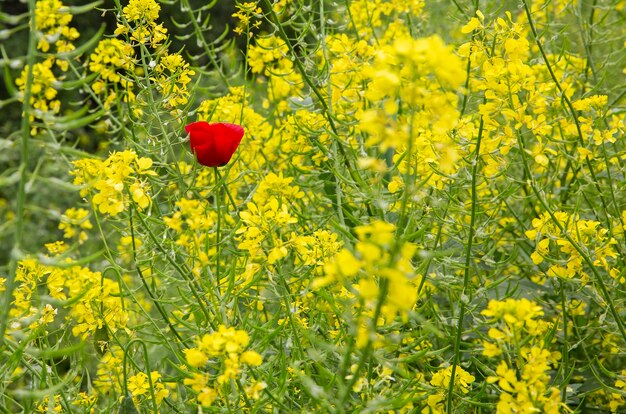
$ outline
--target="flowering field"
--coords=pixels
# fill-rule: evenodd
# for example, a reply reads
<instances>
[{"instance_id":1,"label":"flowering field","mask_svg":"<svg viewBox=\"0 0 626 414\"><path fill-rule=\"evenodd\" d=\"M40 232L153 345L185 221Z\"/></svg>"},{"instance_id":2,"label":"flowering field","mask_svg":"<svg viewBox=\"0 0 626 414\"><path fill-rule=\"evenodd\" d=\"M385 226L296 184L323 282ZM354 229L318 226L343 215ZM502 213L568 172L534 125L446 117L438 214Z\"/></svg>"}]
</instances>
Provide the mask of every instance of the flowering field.
<instances>
[{"instance_id":1,"label":"flowering field","mask_svg":"<svg viewBox=\"0 0 626 414\"><path fill-rule=\"evenodd\" d=\"M29 0L0 4L1 101L0 158L0 413L235 413L242 412L425 413L626 413L626 0L471 0L263 0L246 2L185 0Z\"/></svg>"}]
</instances>

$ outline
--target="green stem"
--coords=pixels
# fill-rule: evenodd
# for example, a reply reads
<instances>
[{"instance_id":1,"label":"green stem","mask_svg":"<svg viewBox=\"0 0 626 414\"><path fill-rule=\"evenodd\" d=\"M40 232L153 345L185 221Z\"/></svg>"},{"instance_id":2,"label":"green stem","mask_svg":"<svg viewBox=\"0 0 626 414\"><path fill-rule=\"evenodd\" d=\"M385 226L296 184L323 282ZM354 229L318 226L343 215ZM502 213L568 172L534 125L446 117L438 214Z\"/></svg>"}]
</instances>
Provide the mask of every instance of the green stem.
<instances>
[{"instance_id":1,"label":"green stem","mask_svg":"<svg viewBox=\"0 0 626 414\"><path fill-rule=\"evenodd\" d=\"M380 282L378 299L370 324L370 333L358 364L352 375L351 379L345 387L340 393L340 402L339 404L340 412L344 412L344 406L366 363L370 360L373 349L373 343L372 336L376 335L378 323L377 322L381 313L383 304L387 295L389 286L388 279L384 278Z\"/></svg>"},{"instance_id":2,"label":"green stem","mask_svg":"<svg viewBox=\"0 0 626 414\"><path fill-rule=\"evenodd\" d=\"M455 380L456 369L460 362L460 346L463 329L463 325L467 304L471 300L468 295L470 288L470 268L472 256L472 250L475 228L477 197L477 177L480 159L480 149L482 138L484 123L481 117L476 145L473 165L472 168L471 194L471 212L468 238L465 255L464 273L463 288L460 303L460 308L454 343L454 358L452 366L450 382L448 387L447 404L447 408L446 412L449 414L453 413L453 395Z\"/></svg>"},{"instance_id":3,"label":"green stem","mask_svg":"<svg viewBox=\"0 0 626 414\"><path fill-rule=\"evenodd\" d=\"M243 92L241 106L240 118L239 123L243 126L244 109L247 102L247 88L248 84L247 79L249 67L248 57L248 53L250 46L250 35L249 24L246 27L246 45L244 57L244 63L243 86Z\"/></svg>"},{"instance_id":4,"label":"green stem","mask_svg":"<svg viewBox=\"0 0 626 414\"><path fill-rule=\"evenodd\" d=\"M194 32L196 37L200 42L208 59L209 59L214 66L220 77L224 82L224 84L230 89L230 84L228 79L216 59L216 53L212 50L209 49L209 46L205 39L203 34L205 30L199 26L198 21L198 16L195 15L193 10L188 0L182 0L183 4L185 7L190 17L189 21L193 24Z\"/></svg>"},{"instance_id":5,"label":"green stem","mask_svg":"<svg viewBox=\"0 0 626 414\"><path fill-rule=\"evenodd\" d=\"M329 60L328 55L328 51L326 43L326 29L325 24L326 20L324 8L324 1L319 1L320 20L321 48L324 60L324 65L328 67L327 91L328 101L327 106L332 112L332 83L331 78L332 72L328 64ZM339 180L335 179L334 181L335 187L335 200L338 207L337 212L338 220L344 228L347 228L342 206L343 206L343 192ZM339 157L333 156L334 168L339 171L340 165ZM333 144L333 152L336 152L340 143L335 141ZM349 5L346 8L349 14Z\"/></svg>"},{"instance_id":6,"label":"green stem","mask_svg":"<svg viewBox=\"0 0 626 414\"><path fill-rule=\"evenodd\" d=\"M409 204L409 198L412 194L415 186L417 165L415 165L414 173L410 174L413 166L412 163L418 160L412 161L412 153L414 145L414 112L412 112L409 123L409 135L407 148L405 152L407 168L403 176L404 187L404 191L401 203L400 214L399 212L396 228L396 237L394 241L394 245L390 255L390 265L392 265L398 252L400 251L400 248L403 243L402 237L409 227L407 225L409 220L407 212L407 208Z\"/></svg>"},{"instance_id":7,"label":"green stem","mask_svg":"<svg viewBox=\"0 0 626 414\"><path fill-rule=\"evenodd\" d=\"M566 402L567 394L567 390L566 383L570 365L569 360L569 350L568 327L567 319L568 317L568 310L565 298L564 286L563 282L560 278L558 281L559 287L562 311L563 338L562 359L562 365L559 367L562 371L563 382L561 386L561 399L564 404Z\"/></svg>"},{"instance_id":8,"label":"green stem","mask_svg":"<svg viewBox=\"0 0 626 414\"><path fill-rule=\"evenodd\" d=\"M232 205L236 212L237 214L238 212L238 208L236 203L226 184L227 173L223 178L220 174L219 171L216 167L215 170L215 174L217 179L216 182L216 187L221 186L228 197Z\"/></svg>"},{"instance_id":9,"label":"green stem","mask_svg":"<svg viewBox=\"0 0 626 414\"><path fill-rule=\"evenodd\" d=\"M159 412L155 394L154 393L154 385L152 381L151 375L151 371L149 359L149 353L146 345L144 341L140 339L132 339L124 349L123 365L124 383L123 385L124 389L124 396L128 395L127 383L128 383L127 363L127 359L130 349L130 347L136 343L140 346L143 352L144 356L144 360L146 365L147 377L148 381L151 400L154 412L155 413ZM136 367L138 371L140 371L139 367Z\"/></svg>"},{"instance_id":10,"label":"green stem","mask_svg":"<svg viewBox=\"0 0 626 414\"><path fill-rule=\"evenodd\" d=\"M206 319L213 328L216 328L212 322L205 298L204 291L194 281L191 276L193 273L183 263L182 267L173 259L160 242L142 215L138 213L137 215L142 225L157 248L163 256L185 280L189 287L191 292L201 309ZM202 292L202 295L198 292Z\"/></svg>"},{"instance_id":11,"label":"green stem","mask_svg":"<svg viewBox=\"0 0 626 414\"><path fill-rule=\"evenodd\" d=\"M15 219L15 226L14 241L11 256L8 276L5 282L5 289L4 297L0 306L0 347L4 346L4 335L6 330L8 319L8 314L15 284L15 278L18 265L18 261L23 255L22 250L22 246L24 235L24 219L26 200L26 192L25 187L28 176L28 162L30 131L31 95L31 90L33 79L33 67L35 62L36 44L35 0L29 0L28 4L30 16L30 22L28 48L27 55L27 73L22 108L21 137L21 153L19 171L20 180L19 178L17 193L16 197L17 201Z\"/></svg>"},{"instance_id":12,"label":"green stem","mask_svg":"<svg viewBox=\"0 0 626 414\"><path fill-rule=\"evenodd\" d=\"M129 224L132 242L132 255L136 270L145 289L150 297L151 300L155 305L157 309L172 332L183 346L187 347L184 340L169 319L167 313L150 288L146 280L137 260L136 248L136 242L133 219L133 213L134 207L129 210Z\"/></svg>"},{"instance_id":13,"label":"green stem","mask_svg":"<svg viewBox=\"0 0 626 414\"><path fill-rule=\"evenodd\" d=\"M218 172L217 168L214 168L215 178L216 183L215 190L215 203L217 215L216 242L215 241L216 249L216 268L215 275L216 287L219 293L220 279L220 266L221 244L220 240L221 232L221 207L220 186L219 184L220 180L220 176Z\"/></svg>"}]
</instances>

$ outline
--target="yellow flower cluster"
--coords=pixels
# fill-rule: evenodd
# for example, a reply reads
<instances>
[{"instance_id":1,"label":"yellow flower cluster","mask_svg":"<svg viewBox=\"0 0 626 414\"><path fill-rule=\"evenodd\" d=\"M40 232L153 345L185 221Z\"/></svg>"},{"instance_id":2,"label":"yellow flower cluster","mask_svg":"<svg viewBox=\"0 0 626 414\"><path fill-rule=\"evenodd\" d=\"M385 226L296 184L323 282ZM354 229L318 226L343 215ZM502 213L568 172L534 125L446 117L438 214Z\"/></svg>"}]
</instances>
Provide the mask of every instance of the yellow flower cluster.
<instances>
[{"instance_id":1,"label":"yellow flower cluster","mask_svg":"<svg viewBox=\"0 0 626 414\"><path fill-rule=\"evenodd\" d=\"M617 258L617 253L614 247L617 243L615 239L609 236L608 231L602 228L598 221L588 220L582 220L576 215L571 215L561 211L556 211L553 220L549 213L545 213L532 221L532 229L526 231L526 236L530 239L536 241L536 248L530 257L537 266L547 260L551 263L544 273L550 277L571 279L577 276L585 283L590 279L583 266L584 260L579 250L575 247L584 248L594 265L605 269L612 277L617 278L621 271L611 264Z\"/></svg>"},{"instance_id":2,"label":"yellow flower cluster","mask_svg":"<svg viewBox=\"0 0 626 414\"><path fill-rule=\"evenodd\" d=\"M53 68L55 63L64 73L69 67L69 60L59 54L72 51L75 47L72 42L79 37L79 33L76 29L69 26L73 16L70 11L69 7L65 6L60 0L38 0L35 4L35 27L38 38L37 48L45 53L50 52L50 45L54 44L55 50L48 54L44 61L35 63L32 68L32 81L30 85L30 104L33 109L29 116L31 123L37 118L46 121L54 114L59 114L61 103L57 98L59 84L59 80L54 73ZM27 79L30 66L26 65L19 76L15 81L19 91L18 99L23 100L26 93ZM31 126L31 135L35 135L38 131L37 127Z\"/></svg>"},{"instance_id":3,"label":"yellow flower cluster","mask_svg":"<svg viewBox=\"0 0 626 414\"><path fill-rule=\"evenodd\" d=\"M394 29L403 28L406 32L406 23L407 19L415 19L420 18L423 14L424 0L356 0L348 3L351 22L360 37L371 38L376 38L381 35L390 37L398 34Z\"/></svg>"},{"instance_id":4,"label":"yellow flower cluster","mask_svg":"<svg viewBox=\"0 0 626 414\"><path fill-rule=\"evenodd\" d=\"M276 198L271 197L266 203L259 205L254 202L247 203L247 211L240 212L240 216L242 221L242 225L237 231L239 238L238 248L249 252L252 257L261 257L265 256L264 241L267 241L269 251L266 256L267 263L270 265L287 256L288 251L283 241L280 229L285 229L287 225L297 223L297 219L291 215L285 202L280 203Z\"/></svg>"},{"instance_id":5,"label":"yellow flower cluster","mask_svg":"<svg viewBox=\"0 0 626 414\"><path fill-rule=\"evenodd\" d=\"M484 348L483 355L490 357L496 357L507 351L507 346L519 343L522 339L530 337L540 337L546 333L551 328L553 324L539 319L544 313L542 308L534 302L524 298L519 300L513 299L507 299L503 301L490 300L487 308L480 313L489 318L493 322L497 323L499 327L491 327L487 333L491 341L483 341Z\"/></svg>"},{"instance_id":6,"label":"yellow flower cluster","mask_svg":"<svg viewBox=\"0 0 626 414\"><path fill-rule=\"evenodd\" d=\"M260 17L262 14L262 10L255 1L250 2L238 3L235 6L237 11L231 15L238 20L237 25L233 30L236 34L241 35L245 32L251 38L253 34L252 30L257 28L261 25L261 20L257 20L253 21L253 17Z\"/></svg>"},{"instance_id":7,"label":"yellow flower cluster","mask_svg":"<svg viewBox=\"0 0 626 414\"><path fill-rule=\"evenodd\" d=\"M149 43L154 48L160 45L166 38L167 31L162 24L155 23L159 16L160 6L155 0L130 0L128 5L123 8L123 14L126 20L123 24L119 24L115 31L115 35L131 33L131 39L140 44L144 44Z\"/></svg>"},{"instance_id":8,"label":"yellow flower cluster","mask_svg":"<svg viewBox=\"0 0 626 414\"><path fill-rule=\"evenodd\" d=\"M366 73L376 52L376 48L368 44L368 42L362 39L357 41L344 33L329 35L325 39L327 46L327 53L326 60L320 51L318 55L321 69L327 67L329 71L329 82L332 88L324 88L323 93L330 93L330 100L339 120L346 121L360 108L363 94L363 86L369 78Z\"/></svg>"},{"instance_id":9,"label":"yellow flower cluster","mask_svg":"<svg viewBox=\"0 0 626 414\"><path fill-rule=\"evenodd\" d=\"M98 392L103 395L110 393L121 393L122 389L121 383L123 378L123 372L124 352L118 345L113 345L108 348L101 357L98 363L96 371L96 375L93 381L94 386Z\"/></svg>"},{"instance_id":10,"label":"yellow flower cluster","mask_svg":"<svg viewBox=\"0 0 626 414\"><path fill-rule=\"evenodd\" d=\"M57 53L70 52L76 48L71 42L79 37L79 33L75 28L68 26L73 17L68 7L63 4L60 0L38 0L35 5L35 22L36 28L40 37L37 46L38 49L45 53L50 52L50 44L53 43ZM67 71L70 63L64 58L57 58L56 62L61 70Z\"/></svg>"},{"instance_id":11,"label":"yellow flower cluster","mask_svg":"<svg viewBox=\"0 0 626 414\"><path fill-rule=\"evenodd\" d=\"M13 293L14 300L9 311L9 317L16 318L28 318L37 314L39 310L31 307L31 302L33 298L33 294L37 292L38 286L44 278L48 271L48 269L32 259L26 259L19 262L15 277L16 287Z\"/></svg>"},{"instance_id":12,"label":"yellow flower cluster","mask_svg":"<svg viewBox=\"0 0 626 414\"><path fill-rule=\"evenodd\" d=\"M527 299L507 299L503 301L490 300L487 308L481 312L496 327L491 327L488 332L489 339L483 342L484 347L483 354L488 357L507 357L498 364L496 375L488 378L488 383L497 383L501 391L497 408L497 413L535 412L560 413L563 406L558 388L549 386L551 380L549 372L557 363L560 358L560 353L546 349L545 336L553 327L553 323L542 320L544 312L541 306Z\"/></svg>"},{"instance_id":13,"label":"yellow flower cluster","mask_svg":"<svg viewBox=\"0 0 626 414\"><path fill-rule=\"evenodd\" d=\"M290 213L288 204L303 197L304 193L300 191L299 187L291 184L294 178L286 178L281 174L268 173L259 184L251 202L246 204L247 210L239 213L243 225L236 231L239 241L238 248L247 251L254 261L266 261L271 265L288 255L286 236L287 225L297 223L297 219Z\"/></svg>"},{"instance_id":14,"label":"yellow flower cluster","mask_svg":"<svg viewBox=\"0 0 626 414\"><path fill-rule=\"evenodd\" d=\"M131 200L140 211L148 208L151 202L148 192L149 183L142 177L157 175L152 169L152 160L145 157L139 157L132 149L121 152L114 152L104 161L96 159L82 159L74 162L74 170L70 172L74 177L74 184L83 186L80 195L84 197L93 192L92 200L94 206L99 212L112 216L116 216L127 208Z\"/></svg>"},{"instance_id":15,"label":"yellow flower cluster","mask_svg":"<svg viewBox=\"0 0 626 414\"><path fill-rule=\"evenodd\" d=\"M118 93L124 102L131 102L135 101L135 96L133 92L133 82L123 75L124 71L132 71L134 68L134 52L132 46L118 39L112 38L101 40L90 57L89 68L91 72L100 74L100 78L92 84L92 88L95 93L105 97L103 104L106 109L110 107L118 100Z\"/></svg>"},{"instance_id":16,"label":"yellow flower cluster","mask_svg":"<svg viewBox=\"0 0 626 414\"><path fill-rule=\"evenodd\" d=\"M54 394L51 399L51 394L46 394L40 401L35 408L35 412L43 414L47 414L52 413L57 414L69 412L64 409L64 407L69 400L68 395ZM83 409L87 412L93 411L92 407L93 407L98 397L89 395L85 392L79 392L71 402L72 406Z\"/></svg>"},{"instance_id":17,"label":"yellow flower cluster","mask_svg":"<svg viewBox=\"0 0 626 414\"><path fill-rule=\"evenodd\" d=\"M524 128L534 138L527 144L534 160L532 171L540 175L557 168L554 174L571 177L564 168L560 158L563 153L577 153L576 163L604 157L601 144L614 142L624 130L623 117L607 116L606 96L596 95L573 99L577 92L587 90L578 77L568 74L584 72L587 63L585 59L566 53L558 56L548 54L547 58L551 65L551 74L543 60L534 64L531 59L532 47L528 40L529 30L524 18L515 20L508 11L505 18L498 17L490 23L480 11L461 30L465 33L476 31L479 35L459 48L459 54L468 59L478 72L470 76L470 90L483 92L485 100L478 108L483 122L483 139L481 145L481 157L486 166L484 170L487 176L494 176L502 172L508 162L506 156ZM534 17L540 21L564 6L559 2L533 2ZM563 94L570 100L575 111L581 111L574 122L559 97ZM552 79L552 73L559 83L558 88ZM597 169L602 170L606 168L601 162Z\"/></svg>"},{"instance_id":18,"label":"yellow flower cluster","mask_svg":"<svg viewBox=\"0 0 626 414\"><path fill-rule=\"evenodd\" d=\"M58 228L64 232L64 238L71 239L77 236L78 243L83 243L88 239L88 235L86 231L92 229L93 225L89 219L89 211L82 208L70 208L65 211L61 218Z\"/></svg>"},{"instance_id":19,"label":"yellow flower cluster","mask_svg":"<svg viewBox=\"0 0 626 414\"><path fill-rule=\"evenodd\" d=\"M226 95L215 99L203 100L198 108L198 120L202 121L213 122L221 121L240 124L244 126L250 126L255 125L257 133L267 122L267 118L254 111L250 102L248 93L244 97L244 89L241 87L231 87ZM262 133L263 136L269 136L269 133Z\"/></svg>"},{"instance_id":20,"label":"yellow flower cluster","mask_svg":"<svg viewBox=\"0 0 626 414\"><path fill-rule=\"evenodd\" d=\"M52 412L53 413L63 413L63 407L61 404L61 395L57 394L53 396L51 400L50 395L51 394L47 394L36 407L36 412L43 414Z\"/></svg>"},{"instance_id":21,"label":"yellow flower cluster","mask_svg":"<svg viewBox=\"0 0 626 414\"><path fill-rule=\"evenodd\" d=\"M30 87L30 104L34 111L29 115L31 122L36 118L45 118L60 111L61 103L56 97L58 93L57 88L57 79L52 69L54 62L54 58L49 56L45 61L34 64L32 70L32 81ZM20 76L16 80L16 84L20 93L18 99L23 100L25 96L29 66L25 66ZM31 135L37 134L37 127L31 127Z\"/></svg>"},{"instance_id":22,"label":"yellow flower cluster","mask_svg":"<svg viewBox=\"0 0 626 414\"><path fill-rule=\"evenodd\" d=\"M478 11L461 30L464 33L478 32L481 36L475 36L473 40L460 46L458 51L461 56L469 60L473 67L479 67L479 73L469 76L470 91L482 91L485 98L478 108L483 127L480 151L482 161L485 165L482 169L486 177L492 177L501 173L508 161L507 155L516 142L516 132L523 123L527 124L529 129L540 132L539 127L546 128L545 117L548 106L543 96L549 82L542 84L538 83L535 68L527 64L530 51L530 46L522 25L513 21L511 13L506 12L506 20L500 17L492 24L486 21L482 12ZM463 135L470 137L477 135L478 124L475 117L474 122L467 121L463 123ZM524 99L537 116L527 115L519 97L528 92L531 99ZM543 146L537 146L535 155L543 155Z\"/></svg>"},{"instance_id":23,"label":"yellow flower cluster","mask_svg":"<svg viewBox=\"0 0 626 414\"><path fill-rule=\"evenodd\" d=\"M561 414L565 408L558 388L550 386L551 378L549 373L556 364L560 354L551 352L539 346L522 347L520 356L512 367L505 361L501 361L496 370L496 376L488 377L487 381L491 383L497 383L502 392L496 408L497 414L509 414L531 412L539 412L547 414Z\"/></svg>"},{"instance_id":24,"label":"yellow flower cluster","mask_svg":"<svg viewBox=\"0 0 626 414\"><path fill-rule=\"evenodd\" d=\"M123 9L124 20L114 32L116 36L126 36L126 41L115 38L101 40L90 58L90 70L101 75L92 85L93 91L104 97L103 106L108 109L117 101L132 103L132 113L138 117L144 112L136 98L135 91L136 86L132 79L142 74L146 76L146 81L151 82L161 95L161 101L167 109L175 109L187 104L190 96L188 85L195 72L179 53L168 53L163 43L167 37L167 30L157 21L161 6L154 0L131 0ZM144 62L144 67L135 67L134 48L138 45L145 50L146 45L156 50L152 61Z\"/></svg>"},{"instance_id":25,"label":"yellow flower cluster","mask_svg":"<svg viewBox=\"0 0 626 414\"><path fill-rule=\"evenodd\" d=\"M296 263L301 263L306 266L311 266L322 267L341 250L343 243L338 239L338 235L327 230L316 230L310 235L300 235L292 234L290 242L297 253L297 258Z\"/></svg>"},{"instance_id":26,"label":"yellow flower cluster","mask_svg":"<svg viewBox=\"0 0 626 414\"><path fill-rule=\"evenodd\" d=\"M608 96L604 95L593 95L588 97L577 100L571 103L574 109L581 112L578 117L578 119L583 141L587 147L581 147L577 149L581 159L589 158L593 159L596 155L603 156L602 149L602 145L615 143L618 138L623 135L626 130L625 124L626 120L622 117L616 115L608 116Z\"/></svg>"},{"instance_id":27,"label":"yellow flower cluster","mask_svg":"<svg viewBox=\"0 0 626 414\"><path fill-rule=\"evenodd\" d=\"M159 18L160 6L155 0L130 0L128 5L123 8L124 17L130 22L136 22L140 24L152 24Z\"/></svg>"},{"instance_id":28,"label":"yellow flower cluster","mask_svg":"<svg viewBox=\"0 0 626 414\"><path fill-rule=\"evenodd\" d=\"M367 109L359 110L356 114L358 124L355 129L365 135L365 145L368 149L379 147L382 152L392 147L395 151L394 161L399 163L398 169L403 174L408 173L431 185L441 186L445 176L456 173L464 149L451 137L460 117L457 90L462 87L465 77L461 61L438 36L415 39L401 37L377 51L372 64L365 72L370 81L364 96L368 102Z\"/></svg>"},{"instance_id":29,"label":"yellow flower cluster","mask_svg":"<svg viewBox=\"0 0 626 414\"><path fill-rule=\"evenodd\" d=\"M611 399L608 405L609 405L612 413L618 412L619 407L623 406L626 402L624 398L623 394L617 393L612 391L610 394ZM615 387L623 392L626 392L626 370L622 370L621 375L619 379L615 381Z\"/></svg>"},{"instance_id":30,"label":"yellow flower cluster","mask_svg":"<svg viewBox=\"0 0 626 414\"><path fill-rule=\"evenodd\" d=\"M189 65L179 53L167 54L161 57L155 69L157 76L155 80L157 85L157 89L161 92L165 106L169 108L175 108L187 104L189 96L189 92L187 86L191 80L191 76L195 75L195 70L189 69Z\"/></svg>"},{"instance_id":31,"label":"yellow flower cluster","mask_svg":"<svg viewBox=\"0 0 626 414\"><path fill-rule=\"evenodd\" d=\"M152 371L149 378L145 373L141 372L128 378L127 386L135 405L139 406L146 402L150 401L153 393L156 404L158 405L169 395L169 391L161 381L161 376L158 371Z\"/></svg>"},{"instance_id":32,"label":"yellow flower cluster","mask_svg":"<svg viewBox=\"0 0 626 414\"><path fill-rule=\"evenodd\" d=\"M445 406L446 396L449 389L450 381L452 377L452 365L434 373L429 384L436 388L436 392L428 396L427 401L427 406L422 409L422 414L442 414L446 413ZM454 387L455 391L459 391L463 394L467 394L470 390L471 384L475 381L475 377L458 365L455 370L455 375Z\"/></svg>"},{"instance_id":33,"label":"yellow flower cluster","mask_svg":"<svg viewBox=\"0 0 626 414\"><path fill-rule=\"evenodd\" d=\"M187 363L192 367L202 371L194 373L192 377L184 380L184 384L190 387L197 395L198 402L201 406L210 407L221 394L220 387L240 378L242 373L242 364L253 368L262 364L262 356L255 351L245 350L249 343L249 336L245 331L220 325L217 331L197 338L197 346L184 350ZM218 360L221 366L220 373L214 381L207 371L214 364L214 360ZM259 392L257 387L251 387L252 397ZM227 390L222 397L228 398L230 394Z\"/></svg>"},{"instance_id":34,"label":"yellow flower cluster","mask_svg":"<svg viewBox=\"0 0 626 414\"><path fill-rule=\"evenodd\" d=\"M320 114L304 110L298 110L283 119L281 117L279 127L265 144L265 152L270 162L285 169L290 165L297 165L301 170L308 171L314 170L329 158L324 154L331 145L331 139L328 133L328 124L326 119Z\"/></svg>"},{"instance_id":35,"label":"yellow flower cluster","mask_svg":"<svg viewBox=\"0 0 626 414\"><path fill-rule=\"evenodd\" d=\"M324 266L324 274L313 281L312 288L317 289L336 283L347 284L370 312L375 308L379 300L383 300L382 313L387 323L391 323L398 314L405 321L408 317L408 313L413 307L417 300L417 287L421 278L415 274L412 261L418 246L411 243L404 243L397 245L394 225L383 221L375 220L371 224L355 227L359 242L355 243L354 253L347 248L342 249ZM384 280L387 285L385 296L380 298L381 292L380 287ZM366 331L360 334L367 335Z\"/></svg>"},{"instance_id":36,"label":"yellow flower cluster","mask_svg":"<svg viewBox=\"0 0 626 414\"><path fill-rule=\"evenodd\" d=\"M215 240L216 236L214 231L217 220L217 213L206 200L186 199L181 199L175 203L176 211L170 216L164 218L165 225L177 233L176 244L184 248L189 255L197 259L192 268L194 274L198 275L200 271L201 266L207 266L215 257L216 251ZM231 222L230 216L226 216Z\"/></svg>"},{"instance_id":37,"label":"yellow flower cluster","mask_svg":"<svg viewBox=\"0 0 626 414\"><path fill-rule=\"evenodd\" d=\"M250 47L247 54L248 63L253 74L263 74L268 80L268 98L263 101L264 108L269 108L270 102L276 106L275 109L280 113L289 111L289 104L285 99L298 96L304 84L301 75L295 70L293 61L289 57L289 51L288 47L283 40L273 35L257 38L256 44Z\"/></svg>"},{"instance_id":38,"label":"yellow flower cluster","mask_svg":"<svg viewBox=\"0 0 626 414\"><path fill-rule=\"evenodd\" d=\"M284 177L282 172L277 175L269 172L259 184L253 196L253 201L259 205L264 203L273 197L280 201L287 200L295 201L295 200L300 199L304 196L304 192L301 191L298 186L292 184L294 178L290 177Z\"/></svg>"},{"instance_id":39,"label":"yellow flower cluster","mask_svg":"<svg viewBox=\"0 0 626 414\"><path fill-rule=\"evenodd\" d=\"M62 308L67 308L68 317L71 321L71 331L74 336L79 336L83 339L94 334L96 330L106 328L113 332L125 327L128 317L121 304L119 285L110 279L103 277L100 272L93 272L86 268L78 266L58 267L43 265L32 259L26 259L19 262L16 277L16 287L13 293L14 300L9 311L9 317L15 319L12 326L16 329L25 321L32 320L28 327L32 330L49 325L58 311L49 304L43 305L41 310L33 306L34 301L38 300L37 296L40 289L45 288L49 296L60 303Z\"/></svg>"}]
</instances>

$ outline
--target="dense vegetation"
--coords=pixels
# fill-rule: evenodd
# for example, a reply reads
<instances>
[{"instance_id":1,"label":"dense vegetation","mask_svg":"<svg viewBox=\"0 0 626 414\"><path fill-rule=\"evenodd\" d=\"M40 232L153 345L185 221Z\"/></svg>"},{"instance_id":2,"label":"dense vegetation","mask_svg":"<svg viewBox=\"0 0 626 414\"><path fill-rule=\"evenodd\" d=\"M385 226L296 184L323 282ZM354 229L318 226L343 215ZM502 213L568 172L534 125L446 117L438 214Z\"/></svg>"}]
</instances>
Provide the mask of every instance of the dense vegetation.
<instances>
[{"instance_id":1,"label":"dense vegetation","mask_svg":"<svg viewBox=\"0 0 626 414\"><path fill-rule=\"evenodd\" d=\"M293 0L228 1L156 0L32 0L1 4L0 30L3 79L0 139L0 413L376 412L407 413L626 413L626 146L624 141L626 1Z\"/></svg>"}]
</instances>

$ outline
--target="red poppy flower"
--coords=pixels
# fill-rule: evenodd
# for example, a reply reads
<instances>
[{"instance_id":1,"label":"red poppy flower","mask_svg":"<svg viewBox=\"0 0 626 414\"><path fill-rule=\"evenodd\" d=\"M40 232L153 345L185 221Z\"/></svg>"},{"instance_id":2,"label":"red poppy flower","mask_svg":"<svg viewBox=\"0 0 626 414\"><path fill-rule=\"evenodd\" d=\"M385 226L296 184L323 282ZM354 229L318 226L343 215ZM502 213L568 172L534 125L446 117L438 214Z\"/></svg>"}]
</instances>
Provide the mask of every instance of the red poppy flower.
<instances>
[{"instance_id":1,"label":"red poppy flower","mask_svg":"<svg viewBox=\"0 0 626 414\"><path fill-rule=\"evenodd\" d=\"M192 151L196 156L199 163L205 166L212 167L217 167L226 165L230 160L239 145L244 134L244 128L239 125L227 123L209 123L201 121L192 123L186 126L185 129L190 136L190 146Z\"/></svg>"}]
</instances>

